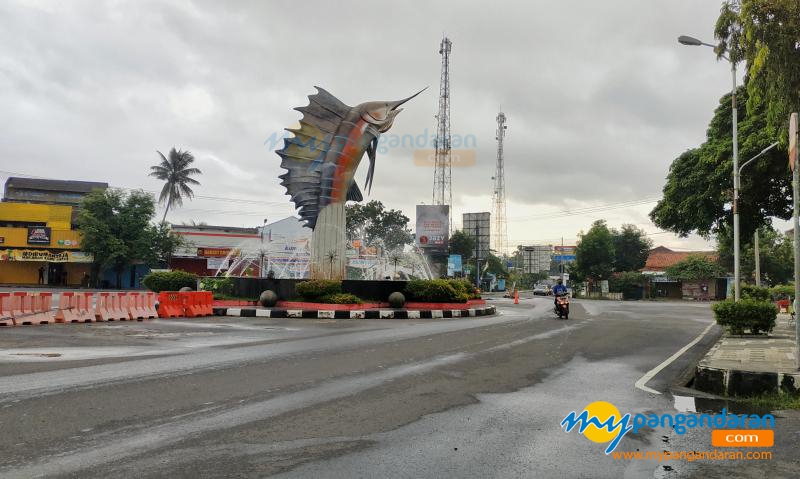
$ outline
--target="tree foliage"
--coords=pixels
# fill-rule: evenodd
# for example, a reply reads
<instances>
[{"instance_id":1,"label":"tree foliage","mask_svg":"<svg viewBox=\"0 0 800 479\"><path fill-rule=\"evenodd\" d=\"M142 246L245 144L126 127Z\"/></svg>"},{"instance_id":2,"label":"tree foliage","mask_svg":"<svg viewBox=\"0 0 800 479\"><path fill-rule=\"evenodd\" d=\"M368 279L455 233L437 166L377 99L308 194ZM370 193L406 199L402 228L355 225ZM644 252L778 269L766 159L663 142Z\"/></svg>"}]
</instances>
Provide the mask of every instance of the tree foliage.
<instances>
[{"instance_id":1,"label":"tree foliage","mask_svg":"<svg viewBox=\"0 0 800 479\"><path fill-rule=\"evenodd\" d=\"M346 234L349 241L360 239L368 245L382 245L389 251L402 249L405 245L413 243L413 235L408 227L409 219L400 210L386 209L381 201L373 200L365 204L353 203L346 205Z\"/></svg>"},{"instance_id":2,"label":"tree foliage","mask_svg":"<svg viewBox=\"0 0 800 479\"><path fill-rule=\"evenodd\" d=\"M793 265L794 259L792 239L788 237L771 227L766 226L759 229L759 255L762 280L768 284L780 284L790 282L793 278ZM729 270L733 270L733 241L731 228L727 228L718 235L717 251L720 265ZM742 243L741 258L740 263L742 278L755 281L755 249L752 237L747 237Z\"/></svg>"},{"instance_id":3,"label":"tree foliage","mask_svg":"<svg viewBox=\"0 0 800 479\"><path fill-rule=\"evenodd\" d=\"M450 236L449 243L449 254L461 255L462 261L466 262L472 258L475 252L476 245L476 241L474 237L465 233L461 230L457 230Z\"/></svg>"},{"instance_id":4,"label":"tree foliage","mask_svg":"<svg viewBox=\"0 0 800 479\"><path fill-rule=\"evenodd\" d=\"M82 249L92 254L94 259L92 271L95 280L101 269L113 268L117 275L117 287L121 287L121 275L124 268L137 260L152 265L168 259L183 242L169 230L168 225L155 226L151 222L155 214L155 201L151 195L142 191L133 191L128 194L118 189L108 189L103 191L98 190L87 194L81 202L76 223L81 236Z\"/></svg>"},{"instance_id":5,"label":"tree foliage","mask_svg":"<svg viewBox=\"0 0 800 479\"><path fill-rule=\"evenodd\" d=\"M668 277L674 280L683 281L694 281L711 279L722 275L724 272L717 262L704 255L695 254L689 256L685 259L667 268L665 272Z\"/></svg>"},{"instance_id":6,"label":"tree foliage","mask_svg":"<svg viewBox=\"0 0 800 479\"><path fill-rule=\"evenodd\" d=\"M157 151L162 161L157 165L151 166L150 176L157 178L165 182L159 196L159 204L166 204L166 206L162 222L166 219L167 213L171 207L182 205L184 196L190 199L195 195L190 185L200 185L200 183L191 176L202 174L201 170L190 166L194 161L194 156L188 151L177 150L173 147L166 158L160 151Z\"/></svg>"},{"instance_id":7,"label":"tree foliage","mask_svg":"<svg viewBox=\"0 0 800 479\"><path fill-rule=\"evenodd\" d=\"M618 272L637 271L644 267L653 244L643 230L631 224L625 224L619 230L615 229L611 230L615 252L614 265L614 270Z\"/></svg>"},{"instance_id":8,"label":"tree foliage","mask_svg":"<svg viewBox=\"0 0 800 479\"><path fill-rule=\"evenodd\" d=\"M614 238L605 221L603 220L598 220L593 223L591 227L581 238L576 247L576 260L574 266L578 277L598 279L607 279L614 269L615 254L614 243Z\"/></svg>"},{"instance_id":9,"label":"tree foliage","mask_svg":"<svg viewBox=\"0 0 800 479\"><path fill-rule=\"evenodd\" d=\"M732 224L731 202L733 185L731 115L730 95L725 95L721 100L707 131L707 140L703 144L680 155L671 165L663 191L663 196L649 216L658 227L685 236L694 232L706 238L723 231ZM791 178L788 169L785 151L774 148L746 167L741 176L739 208L742 237L751 237L757 228L770 223L771 216L787 219L791 216ZM740 165L760 152L776 140L766 125L766 109L763 102L748 114L740 102L739 139ZM747 99L747 88L739 87L739 95Z\"/></svg>"},{"instance_id":10,"label":"tree foliage","mask_svg":"<svg viewBox=\"0 0 800 479\"><path fill-rule=\"evenodd\" d=\"M749 98L747 105L749 112L762 108L766 111L767 125L773 138L780 137L785 146L787 137L787 118L790 113L800 110L800 3L796 0L729 0L724 3L715 27L715 34L720 43L717 51L720 56L726 54L734 61L746 60Z\"/></svg>"}]
</instances>

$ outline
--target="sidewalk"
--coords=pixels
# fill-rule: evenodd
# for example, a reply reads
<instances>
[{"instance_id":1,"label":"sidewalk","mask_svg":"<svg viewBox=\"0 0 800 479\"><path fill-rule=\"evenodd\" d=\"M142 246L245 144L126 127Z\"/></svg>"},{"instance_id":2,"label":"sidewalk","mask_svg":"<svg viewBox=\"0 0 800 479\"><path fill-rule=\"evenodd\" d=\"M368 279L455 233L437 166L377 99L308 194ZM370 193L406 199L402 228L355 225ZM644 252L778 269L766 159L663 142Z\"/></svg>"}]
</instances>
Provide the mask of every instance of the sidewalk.
<instances>
[{"instance_id":1,"label":"sidewalk","mask_svg":"<svg viewBox=\"0 0 800 479\"><path fill-rule=\"evenodd\" d=\"M695 372L694 388L702 391L722 395L750 396L768 392L800 392L800 372L796 366L795 323L789 324L789 314L779 314L775 328L769 336L723 336L708 352L698 365Z\"/></svg>"}]
</instances>

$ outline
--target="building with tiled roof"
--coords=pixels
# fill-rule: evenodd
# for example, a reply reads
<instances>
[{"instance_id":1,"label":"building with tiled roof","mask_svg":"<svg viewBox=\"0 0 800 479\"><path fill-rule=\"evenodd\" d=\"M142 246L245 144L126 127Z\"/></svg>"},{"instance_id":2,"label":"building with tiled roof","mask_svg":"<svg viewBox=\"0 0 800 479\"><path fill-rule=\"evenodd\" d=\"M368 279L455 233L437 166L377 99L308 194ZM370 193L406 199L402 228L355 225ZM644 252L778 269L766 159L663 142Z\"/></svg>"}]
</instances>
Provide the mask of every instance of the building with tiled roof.
<instances>
[{"instance_id":1,"label":"building with tiled roof","mask_svg":"<svg viewBox=\"0 0 800 479\"><path fill-rule=\"evenodd\" d=\"M717 253L712 251L674 251L662 246L660 246L651 250L645 265L641 272L647 274L663 274L667 268L668 268L692 255L703 255L714 261L718 259Z\"/></svg>"}]
</instances>

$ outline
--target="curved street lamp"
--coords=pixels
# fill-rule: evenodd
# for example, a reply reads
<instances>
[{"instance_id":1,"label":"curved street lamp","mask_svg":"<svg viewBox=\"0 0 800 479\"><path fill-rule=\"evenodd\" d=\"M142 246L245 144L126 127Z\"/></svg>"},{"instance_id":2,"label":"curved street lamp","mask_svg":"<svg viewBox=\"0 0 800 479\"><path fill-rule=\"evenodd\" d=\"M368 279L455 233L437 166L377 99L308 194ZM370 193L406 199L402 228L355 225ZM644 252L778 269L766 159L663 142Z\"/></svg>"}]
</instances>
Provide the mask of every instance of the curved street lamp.
<instances>
[{"instance_id":1,"label":"curved street lamp","mask_svg":"<svg viewBox=\"0 0 800 479\"><path fill-rule=\"evenodd\" d=\"M734 188L732 204L733 216L734 240L734 298L736 302L740 299L740 243L738 201L740 181L739 175L740 171L738 164L738 118L736 93L737 87L736 62L723 55L719 55L731 64L732 84L731 96L732 98L732 132L733 154L733 184ZM682 35L678 37L678 42L683 45L692 46L706 46L716 49L716 46L702 41L693 37Z\"/></svg>"}]
</instances>

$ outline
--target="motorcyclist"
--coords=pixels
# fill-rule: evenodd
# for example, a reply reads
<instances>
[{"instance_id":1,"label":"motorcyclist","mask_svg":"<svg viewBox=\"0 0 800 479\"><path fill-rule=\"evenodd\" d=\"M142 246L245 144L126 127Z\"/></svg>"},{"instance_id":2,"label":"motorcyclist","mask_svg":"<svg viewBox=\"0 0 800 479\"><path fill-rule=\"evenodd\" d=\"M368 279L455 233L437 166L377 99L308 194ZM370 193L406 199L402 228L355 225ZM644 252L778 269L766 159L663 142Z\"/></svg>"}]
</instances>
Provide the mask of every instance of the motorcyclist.
<instances>
[{"instance_id":1,"label":"motorcyclist","mask_svg":"<svg viewBox=\"0 0 800 479\"><path fill-rule=\"evenodd\" d=\"M566 295L568 292L567 287L563 283L563 279L559 278L556 285L552 289L552 293L554 297L554 306L558 307L557 306L558 297Z\"/></svg>"}]
</instances>

